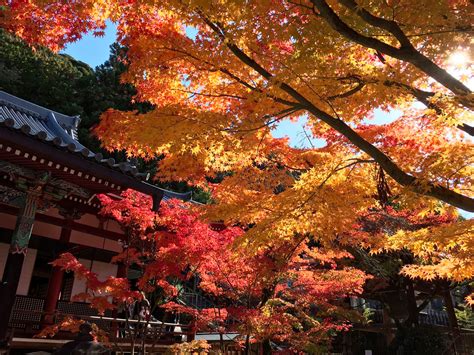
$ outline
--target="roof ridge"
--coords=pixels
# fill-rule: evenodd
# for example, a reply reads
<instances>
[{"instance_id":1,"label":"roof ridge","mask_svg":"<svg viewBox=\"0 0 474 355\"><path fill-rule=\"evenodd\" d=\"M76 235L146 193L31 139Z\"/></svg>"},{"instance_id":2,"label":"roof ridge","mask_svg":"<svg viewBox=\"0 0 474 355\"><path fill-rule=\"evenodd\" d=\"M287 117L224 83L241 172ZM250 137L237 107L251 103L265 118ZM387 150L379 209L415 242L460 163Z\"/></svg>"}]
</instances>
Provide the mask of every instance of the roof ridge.
<instances>
[{"instance_id":1,"label":"roof ridge","mask_svg":"<svg viewBox=\"0 0 474 355\"><path fill-rule=\"evenodd\" d=\"M104 159L102 153L97 153L84 146L77 138L77 132L71 133L74 129L64 121L64 116L74 120L74 117L64 115L29 102L0 90L0 121L0 125L19 131L29 136L54 145L75 154L81 155L83 158L95 161L99 164L108 166L112 169L120 171L126 175L130 175L141 181L142 176L135 165L128 161L116 163L113 158ZM1 119L5 115L5 120Z\"/></svg>"},{"instance_id":2,"label":"roof ridge","mask_svg":"<svg viewBox=\"0 0 474 355\"><path fill-rule=\"evenodd\" d=\"M79 115L71 116L46 108L42 106L29 101L8 93L0 89L0 99L2 102L6 102L10 105L15 105L14 109L18 109L24 111L29 114L34 113L34 117L40 117L45 120L47 120L50 113L54 114L58 123L64 130L69 129L73 131L77 137L77 129L79 125L81 119ZM73 134L69 135L74 139L75 138ZM66 132L68 135L70 134Z\"/></svg>"},{"instance_id":3,"label":"roof ridge","mask_svg":"<svg viewBox=\"0 0 474 355\"><path fill-rule=\"evenodd\" d=\"M41 115L36 112L33 111L26 108L13 103L12 102L0 97L0 104L4 105L12 109L14 109L20 111L25 114L32 116L39 119L46 120L46 117L41 116Z\"/></svg>"}]
</instances>

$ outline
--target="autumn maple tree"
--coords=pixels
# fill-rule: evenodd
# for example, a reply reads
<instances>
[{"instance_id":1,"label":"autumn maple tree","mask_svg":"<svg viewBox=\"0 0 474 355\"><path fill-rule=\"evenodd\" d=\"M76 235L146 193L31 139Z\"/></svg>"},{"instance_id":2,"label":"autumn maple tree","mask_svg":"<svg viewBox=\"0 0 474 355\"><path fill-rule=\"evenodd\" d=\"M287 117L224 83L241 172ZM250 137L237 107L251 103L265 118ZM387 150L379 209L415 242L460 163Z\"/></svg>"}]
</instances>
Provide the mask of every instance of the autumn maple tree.
<instances>
[{"instance_id":1,"label":"autumn maple tree","mask_svg":"<svg viewBox=\"0 0 474 355\"><path fill-rule=\"evenodd\" d=\"M126 249L112 260L138 271L140 276L133 291L129 280L112 276L101 281L71 254L63 254L54 264L75 273L77 277L86 279L88 289L86 293L75 295L75 299L85 300L102 313L107 309L124 308L143 297L142 290L147 294L158 292L163 296L159 303L152 305L152 309L161 308L166 312L179 312L187 315L193 331L206 329L222 333L236 331L242 336L241 341L248 350L250 341L268 342L272 340L300 350L309 349L325 344L335 332L350 329L350 321L362 319L354 313L348 310L346 298L360 294L367 275L347 264L353 256L342 249L327 250L309 236L301 236L294 241L270 250L263 250L255 254L236 248L235 241L244 233L240 227L224 227L216 228L202 221L199 213L188 204L176 201L164 202L158 214L151 211L151 199L139 193L127 191L119 201L103 196L104 214L116 218L127 233ZM201 294L216 302L211 308L197 309L190 305L183 304L180 293L183 287L193 279L198 280L197 287Z\"/></svg>"},{"instance_id":2,"label":"autumn maple tree","mask_svg":"<svg viewBox=\"0 0 474 355\"><path fill-rule=\"evenodd\" d=\"M471 42L473 3L467 0L384 0L202 1L79 0L74 2L13 0L3 2L0 25L34 44L43 44L58 50L88 31L102 32L108 19L116 23L119 43L128 48L127 59L128 70L121 79L137 88L135 100L151 102L155 109L146 113L107 110L95 132L107 149L125 149L129 155L147 158L161 157L156 178L165 181L183 181L211 189L213 204L205 208L204 219L246 227L236 243L258 257L292 244L301 236L309 236L326 250L336 250L340 245L367 246L363 237L344 238L360 222L359 217L380 206L374 196L377 192L377 176L382 171L398 211L416 211L417 216L440 215L456 216L446 224L434 224L415 230L403 228L384 232L383 242L386 248L406 247L431 262L403 269L408 276L425 278L442 277L458 281L472 278L473 221L457 219L457 209L474 212L473 188L472 119L473 96L468 84L472 77L469 62L457 67L450 60L467 52ZM273 138L272 131L283 120L305 118L310 143L301 150L288 145L288 140ZM399 118L383 124L374 124L372 120L375 108L401 111ZM312 138L324 139L324 146L312 146Z\"/></svg>"},{"instance_id":3,"label":"autumn maple tree","mask_svg":"<svg viewBox=\"0 0 474 355\"><path fill-rule=\"evenodd\" d=\"M465 0L455 1L368 1L357 3L353 0L323 1L212 2L204 1L169 2L150 1L80 1L69 3L50 1L10 1L3 8L2 25L30 41L42 43L58 49L90 30L100 32L109 18L117 22L119 40L129 48L130 68L124 79L138 87L137 100L148 100L157 106L151 114L137 116L133 113L108 112L98 132L104 144L110 148L126 148L131 154L146 155L167 153L163 168L189 155L193 157L186 170L182 163L177 173L172 169L162 169L165 175L188 180L195 173L197 180L221 170L241 170L261 159L267 159L265 152L274 148L268 132L274 122L282 118L309 115L311 129L316 136L328 131L336 141L326 147L347 145L345 154L364 155L380 165L400 185L423 195L427 195L464 209L474 211L474 202L463 189L469 176L467 167L457 165L454 160L468 148L458 139L443 143L443 137L457 135L456 127L473 133L468 123L472 97L469 88L445 69L452 52L467 47L469 39L471 3ZM426 104L428 110L405 114L400 120L412 132L421 131L417 146L391 149L376 141L377 136L391 133L399 139L385 140L385 145L406 144L395 127L386 126L375 137L361 127L362 120L376 107L408 106L414 100ZM433 162L424 165L420 150L422 143L428 144ZM410 151L418 161L407 162L400 159L400 154ZM430 143L436 138L440 139L438 150ZM449 171L436 171L438 165ZM144 125L148 127L147 134L140 128ZM314 168L312 162L303 168ZM448 157L449 164L442 161Z\"/></svg>"}]
</instances>

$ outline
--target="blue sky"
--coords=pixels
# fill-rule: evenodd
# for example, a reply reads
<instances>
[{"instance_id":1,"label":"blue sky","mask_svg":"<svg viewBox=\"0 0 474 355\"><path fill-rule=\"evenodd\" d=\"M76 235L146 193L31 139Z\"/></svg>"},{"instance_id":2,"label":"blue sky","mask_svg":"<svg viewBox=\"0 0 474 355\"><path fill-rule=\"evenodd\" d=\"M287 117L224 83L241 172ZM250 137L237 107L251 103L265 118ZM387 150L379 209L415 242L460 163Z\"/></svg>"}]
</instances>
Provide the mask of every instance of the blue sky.
<instances>
[{"instance_id":1,"label":"blue sky","mask_svg":"<svg viewBox=\"0 0 474 355\"><path fill-rule=\"evenodd\" d=\"M86 35L79 41L69 44L63 52L90 65L91 67L95 67L105 62L109 57L109 47L116 39L116 28L112 23L108 22L105 31L105 35L102 37L95 37L90 34Z\"/></svg>"},{"instance_id":2,"label":"blue sky","mask_svg":"<svg viewBox=\"0 0 474 355\"><path fill-rule=\"evenodd\" d=\"M81 40L68 45L63 52L75 58L88 64L93 68L105 62L109 57L109 47L116 39L116 26L112 23L108 21L104 37L95 37L91 34L85 35ZM303 119L295 123L288 120L283 121L274 132L274 137L281 137L288 136L290 139L290 145L297 147L309 147L310 144L304 133L303 128L305 120ZM312 144L318 146L324 145L324 141L312 139ZM196 36L196 31L190 27L187 32L190 37Z\"/></svg>"}]
</instances>

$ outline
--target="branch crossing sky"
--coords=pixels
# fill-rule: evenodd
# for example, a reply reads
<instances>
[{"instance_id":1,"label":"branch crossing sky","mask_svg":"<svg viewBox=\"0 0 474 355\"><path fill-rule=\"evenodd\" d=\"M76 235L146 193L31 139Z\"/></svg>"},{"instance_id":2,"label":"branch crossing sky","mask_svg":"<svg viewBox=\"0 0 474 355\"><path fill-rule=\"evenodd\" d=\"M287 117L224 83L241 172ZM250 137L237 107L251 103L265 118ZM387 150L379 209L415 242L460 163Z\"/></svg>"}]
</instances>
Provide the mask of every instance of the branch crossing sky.
<instances>
[{"instance_id":1,"label":"branch crossing sky","mask_svg":"<svg viewBox=\"0 0 474 355\"><path fill-rule=\"evenodd\" d=\"M93 68L105 62L109 57L109 47L116 39L116 26L112 23L108 21L104 37L95 37L91 34L87 34L79 41L69 44L63 53L70 55L76 59L85 62ZM309 131L304 129L306 119L301 119L297 122L292 122L289 120L285 120L279 123L277 127L273 132L274 137L288 137L292 146L301 148L310 147L319 147L324 146L324 140L319 139L309 136ZM374 109L373 119L367 122L374 124L383 124L391 122L397 119L401 115L401 111L394 109L389 112L378 109ZM474 213L460 211L465 218L474 218ZM195 36L193 29L189 29L189 37Z\"/></svg>"},{"instance_id":2,"label":"branch crossing sky","mask_svg":"<svg viewBox=\"0 0 474 355\"><path fill-rule=\"evenodd\" d=\"M91 34L87 34L79 41L69 44L63 52L77 59L86 63L92 67L95 67L105 62L109 57L109 47L116 39L116 27L112 22L108 22L104 37L96 37ZM282 121L274 131L273 135L278 138L287 136L290 140L290 144L295 147L319 147L324 146L325 142L323 140L310 137L308 130L304 131L305 119L301 119L297 122L292 122L289 120ZM374 112L374 119L371 123L381 124L391 122L400 116L401 112L397 110L387 112L377 109ZM188 31L189 37L195 36L195 31L191 27Z\"/></svg>"}]
</instances>

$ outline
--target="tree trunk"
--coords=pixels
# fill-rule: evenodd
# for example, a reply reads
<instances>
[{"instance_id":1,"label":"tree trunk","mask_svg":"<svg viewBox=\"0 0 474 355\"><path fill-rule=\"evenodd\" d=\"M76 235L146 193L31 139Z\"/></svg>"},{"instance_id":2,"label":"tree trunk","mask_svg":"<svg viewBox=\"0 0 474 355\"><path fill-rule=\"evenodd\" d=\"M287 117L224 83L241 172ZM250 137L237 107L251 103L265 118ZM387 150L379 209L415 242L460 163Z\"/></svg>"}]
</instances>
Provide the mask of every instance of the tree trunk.
<instances>
[{"instance_id":1,"label":"tree trunk","mask_svg":"<svg viewBox=\"0 0 474 355\"><path fill-rule=\"evenodd\" d=\"M406 325L409 327L412 325L417 326L419 325L418 312L413 283L414 282L410 279L406 278L405 281L407 295L408 311L409 316L408 317L406 321Z\"/></svg>"},{"instance_id":2,"label":"tree trunk","mask_svg":"<svg viewBox=\"0 0 474 355\"><path fill-rule=\"evenodd\" d=\"M219 337L220 349L223 354L225 353L225 349L224 344L223 335L221 331L219 334Z\"/></svg>"},{"instance_id":3,"label":"tree trunk","mask_svg":"<svg viewBox=\"0 0 474 355\"><path fill-rule=\"evenodd\" d=\"M265 339L262 343L262 345L263 355L270 355L272 354L272 350L271 346L270 341L269 339Z\"/></svg>"},{"instance_id":4,"label":"tree trunk","mask_svg":"<svg viewBox=\"0 0 474 355\"><path fill-rule=\"evenodd\" d=\"M247 334L245 340L245 348L244 353L245 355L249 355L250 353L250 334Z\"/></svg>"},{"instance_id":5,"label":"tree trunk","mask_svg":"<svg viewBox=\"0 0 474 355\"><path fill-rule=\"evenodd\" d=\"M453 338L452 342L454 354L457 354L457 344L459 344L460 338L460 332L454 307L453 302L449 288L443 289L443 299L445 304L446 310L448 317L449 327L452 333L452 338Z\"/></svg>"}]
</instances>

